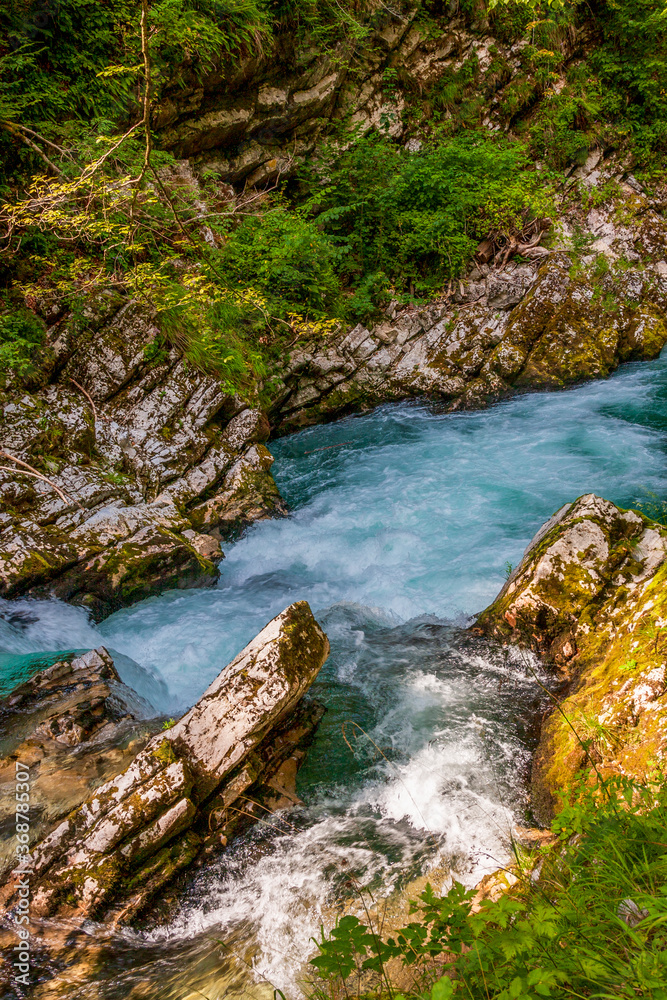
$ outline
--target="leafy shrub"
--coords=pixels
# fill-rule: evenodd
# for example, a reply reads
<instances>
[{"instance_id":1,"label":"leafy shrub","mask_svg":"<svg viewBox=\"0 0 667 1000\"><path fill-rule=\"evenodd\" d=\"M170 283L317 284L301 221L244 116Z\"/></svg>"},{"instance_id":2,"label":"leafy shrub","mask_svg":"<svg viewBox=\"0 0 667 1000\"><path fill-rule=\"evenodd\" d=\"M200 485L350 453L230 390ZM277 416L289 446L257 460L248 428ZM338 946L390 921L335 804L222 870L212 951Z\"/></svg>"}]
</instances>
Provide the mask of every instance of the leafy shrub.
<instances>
[{"instance_id":1,"label":"leafy shrub","mask_svg":"<svg viewBox=\"0 0 667 1000\"><path fill-rule=\"evenodd\" d=\"M452 137L438 136L422 151L412 154L379 134L357 136L345 153L321 170L320 189L310 202L319 226L341 250L340 270L345 283L355 286L382 272L398 291L428 293L460 275L473 256L477 243L491 233L509 235L521 230L528 218L550 213L552 196L543 176L530 168L525 146L481 132L466 132ZM318 179L305 176L311 190Z\"/></svg>"},{"instance_id":2,"label":"leafy shrub","mask_svg":"<svg viewBox=\"0 0 667 1000\"><path fill-rule=\"evenodd\" d=\"M296 306L318 315L333 309L340 291L340 284L334 268L339 255L333 243L310 221L299 211L291 211L281 204L271 210L259 215L245 217L239 226L230 233L220 254L222 267L231 282L236 282L245 287L252 286L278 302L283 309Z\"/></svg>"},{"instance_id":3,"label":"leafy shrub","mask_svg":"<svg viewBox=\"0 0 667 1000\"><path fill-rule=\"evenodd\" d=\"M37 352L44 342L46 328L44 323L29 310L18 310L0 314L0 379L9 372L14 372L20 379L30 375L35 369L35 360Z\"/></svg>"},{"instance_id":4,"label":"leafy shrub","mask_svg":"<svg viewBox=\"0 0 667 1000\"><path fill-rule=\"evenodd\" d=\"M219 379L221 384L230 394L237 393L247 397L255 394L258 382L266 373L262 353L253 346L253 325L263 329L264 301L254 291L233 293L201 275L172 275L168 264L159 271L148 267L138 278L139 283L150 282L151 303L156 307L159 336L144 350L147 360L159 363L165 360L169 346L176 346L192 366Z\"/></svg>"},{"instance_id":5,"label":"leafy shrub","mask_svg":"<svg viewBox=\"0 0 667 1000\"><path fill-rule=\"evenodd\" d=\"M398 959L413 972L414 988L406 991L411 996L443 1000L456 996L478 1000L538 1000L542 997L652 998L667 999L667 790L664 785L640 786L616 777L581 791L574 804L564 807L551 826L558 839L556 848L543 849L539 863L518 882L518 888L494 902L485 899L477 913L471 911L474 893L455 883L446 897L437 897L429 886L412 909L417 918L388 940L382 940L378 931L349 914L340 920L331 935L319 941L319 955L311 962L317 973L314 994L328 997L363 992L365 996L398 995L387 972L387 961Z\"/></svg>"}]
</instances>

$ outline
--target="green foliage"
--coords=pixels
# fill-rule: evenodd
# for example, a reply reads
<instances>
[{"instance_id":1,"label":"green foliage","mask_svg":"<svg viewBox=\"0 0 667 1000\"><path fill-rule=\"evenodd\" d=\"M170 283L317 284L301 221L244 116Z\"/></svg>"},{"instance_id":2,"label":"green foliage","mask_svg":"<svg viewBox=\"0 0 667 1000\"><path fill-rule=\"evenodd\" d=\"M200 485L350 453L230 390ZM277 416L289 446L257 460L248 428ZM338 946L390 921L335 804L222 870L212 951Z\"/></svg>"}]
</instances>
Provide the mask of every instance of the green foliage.
<instances>
[{"instance_id":1,"label":"green foliage","mask_svg":"<svg viewBox=\"0 0 667 1000\"><path fill-rule=\"evenodd\" d=\"M355 135L346 151L320 169L321 176L306 173L303 178L309 189L317 192L308 202L319 226L340 250L340 272L346 285L362 287L364 296L377 299L379 289L368 295L373 284L392 285L394 293L429 294L463 272L480 240L492 234L507 236L520 231L528 219L549 214L552 207L551 192L542 175L530 168L525 146L481 132L465 132L456 136L437 135L421 152L411 153L380 134Z\"/></svg>"},{"instance_id":2,"label":"green foliage","mask_svg":"<svg viewBox=\"0 0 667 1000\"><path fill-rule=\"evenodd\" d=\"M334 310L340 287L335 265L339 254L331 240L299 210L290 210L285 204L279 204L262 214L246 216L230 233L220 253L220 264L232 284L237 283L244 287L254 287L276 303L282 313L288 308L298 308L314 315L324 315Z\"/></svg>"},{"instance_id":3,"label":"green foliage","mask_svg":"<svg viewBox=\"0 0 667 1000\"><path fill-rule=\"evenodd\" d=\"M58 0L57 4L14 5L3 17L13 47L0 58L0 117L14 119L22 113L24 123L56 124L73 119L89 122L102 117L124 120L133 109L132 92L142 67L139 25L142 4L137 0L110 0L102 5L95 0ZM268 12L265 0L151 0L149 14L151 56L160 82L168 82L185 61L197 55L197 73L206 72L215 60L240 49L259 46L268 29Z\"/></svg>"},{"instance_id":4,"label":"green foliage","mask_svg":"<svg viewBox=\"0 0 667 1000\"><path fill-rule=\"evenodd\" d=\"M36 152L7 123L36 129L41 137L59 143L78 142L95 123L130 123L139 113L143 65L139 27L141 0L27 0L26 4L16 1L0 11L0 28L10 44L0 50L0 150L7 172L37 164ZM153 100L158 102L168 87L196 86L213 66L224 68L241 53L260 52L270 46L280 32L302 36L306 33L322 44L347 35L359 40L365 36L376 9L371 0L204 0L149 0L149 50L153 68Z\"/></svg>"},{"instance_id":5,"label":"green foliage","mask_svg":"<svg viewBox=\"0 0 667 1000\"><path fill-rule=\"evenodd\" d=\"M388 120L374 135L344 134L322 151L320 162L302 169L301 186L260 201L250 214L227 204L206 177L198 187L167 180L179 170L154 136L149 170L144 170L145 134L140 122L145 83L139 24L141 0L62 0L37 19L38 6L18 2L0 14L11 44L0 52L0 151L13 192L2 212L10 238L0 258L7 274L21 271L23 292L38 300L54 291L70 306L105 281L156 306L163 332L148 351L156 363L176 344L193 365L218 374L224 385L250 393L284 345L327 316L347 321L367 320L390 296L406 302L429 297L463 274L479 242L490 237L504 246L534 218L552 215L551 173L530 163L537 155L559 170L584 160L593 145L627 145L647 168L657 163L667 129L665 30L659 0L607 0L592 11L586 4L514 0L489 6L494 32L507 42L524 37L519 74L493 47L484 73L475 54L461 60L438 79L422 100L410 101L422 126L422 149L412 153L386 135ZM196 87L214 66L222 72L240 55L267 49L279 38L296 36L323 47L347 37L349 52L387 12L371 0L152 0L148 5L152 108L177 86ZM500 112L522 141L481 130L482 111L500 87ZM420 30L442 32L443 7L435 0L421 3ZM570 60L572 36L583 26L596 43L586 58ZM5 367L19 368L29 353L17 339L2 348ZM400 66L382 69L386 94L396 93L402 80ZM419 4L404 0L391 8L403 18ZM23 185L26 169L50 167L55 168ZM463 14L478 19L480 4L465 0Z\"/></svg>"},{"instance_id":6,"label":"green foliage","mask_svg":"<svg viewBox=\"0 0 667 1000\"><path fill-rule=\"evenodd\" d=\"M35 370L35 358L44 342L46 327L43 321L25 308L0 314L0 380L9 372L13 372L20 378L25 378Z\"/></svg>"},{"instance_id":7,"label":"green foliage","mask_svg":"<svg viewBox=\"0 0 667 1000\"><path fill-rule=\"evenodd\" d=\"M534 1000L544 997L646 998L667 1000L667 845L664 834L667 823L667 791L663 785L640 786L618 777L581 790L573 804L564 807L552 825L558 844L541 852L538 863L519 880L518 888L495 901L485 900L477 912L472 912L473 893L456 883L445 897L436 897L429 886L412 910L418 917L386 941L351 914L340 920L332 934L318 942L319 953L312 963L318 975L313 987L316 996L363 995L370 998L385 992L398 998L387 976L387 962L394 958L413 970L414 988L407 992L409 996L445 1000L455 995L480 1000ZM370 971L380 974L372 982L367 978Z\"/></svg>"},{"instance_id":8,"label":"green foliage","mask_svg":"<svg viewBox=\"0 0 667 1000\"><path fill-rule=\"evenodd\" d=\"M558 169L584 162L591 149L601 146L631 150L636 169L655 176L663 169L667 150L667 26L663 0L605 0L591 8L587 3L537 0L509 0L493 5L492 22L505 41L515 40L522 31L530 44L521 53L523 71L503 93L503 110L516 127L528 134L533 155L546 158ZM565 40L577 32L590 39L584 59L568 60ZM550 89L557 80L559 88Z\"/></svg>"},{"instance_id":9,"label":"green foliage","mask_svg":"<svg viewBox=\"0 0 667 1000\"><path fill-rule=\"evenodd\" d=\"M263 330L267 304L254 290L230 290L217 274L209 272L208 278L201 273L179 274L173 262L167 261L156 267L150 264L137 267L131 275L133 292L139 297L150 297L160 334L146 349L146 357L158 364L165 359L170 347L176 347L192 366L219 379L221 385L227 392L249 397L256 395L257 383L266 375L266 365L261 352L254 347L252 334L256 326Z\"/></svg>"}]
</instances>

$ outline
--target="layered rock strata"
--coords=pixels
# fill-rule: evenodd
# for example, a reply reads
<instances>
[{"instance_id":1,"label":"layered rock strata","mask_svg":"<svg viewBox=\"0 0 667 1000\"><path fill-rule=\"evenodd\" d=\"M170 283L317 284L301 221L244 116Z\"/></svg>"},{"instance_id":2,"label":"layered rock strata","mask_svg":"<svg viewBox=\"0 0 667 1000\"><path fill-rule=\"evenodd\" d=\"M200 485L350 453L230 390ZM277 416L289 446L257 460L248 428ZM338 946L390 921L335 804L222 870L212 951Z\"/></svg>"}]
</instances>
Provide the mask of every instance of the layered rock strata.
<instances>
[{"instance_id":1,"label":"layered rock strata","mask_svg":"<svg viewBox=\"0 0 667 1000\"><path fill-rule=\"evenodd\" d=\"M298 602L276 617L220 674L190 711L171 728L154 736L125 771L98 787L92 796L31 850L34 917L63 917L77 925L89 917L115 924L125 924L141 912L154 894L202 852L218 849L244 824L262 819L269 811L296 802L293 778L324 709L316 702L304 703L303 698L328 654L329 644L305 602ZM11 912L16 890L13 877L2 890L2 897Z\"/></svg>"},{"instance_id":2,"label":"layered rock strata","mask_svg":"<svg viewBox=\"0 0 667 1000\"><path fill-rule=\"evenodd\" d=\"M497 599L479 617L475 628L504 642L526 644L555 666L564 684L555 707L546 718L534 760L532 784L533 809L540 822L549 822L560 795L573 788L578 772L583 771L590 778L619 774L647 782L662 773L667 751L667 528L633 510L623 510L591 493L560 509L538 532Z\"/></svg>"},{"instance_id":3,"label":"layered rock strata","mask_svg":"<svg viewBox=\"0 0 667 1000\"><path fill-rule=\"evenodd\" d=\"M626 184L625 189L632 221L620 222L612 206L593 208L578 223L595 238L583 263L563 250L532 247L533 261L499 270L480 263L473 268L469 280L425 308L391 306L385 319L369 329L361 324L337 337L324 338L292 353L283 381L284 389L270 417L282 433L391 400L428 397L441 401L450 409L480 408L518 391L560 388L590 379L606 377L622 362L656 358L667 341L667 266L664 261L667 225L645 197ZM577 220L563 218L558 241L567 246L569 229ZM595 156L581 178L591 185L596 182Z\"/></svg>"},{"instance_id":4,"label":"layered rock strata","mask_svg":"<svg viewBox=\"0 0 667 1000\"><path fill-rule=\"evenodd\" d=\"M225 392L216 380L190 368L175 348L154 362L146 351L159 333L146 311L123 299L103 299L90 304L83 316L52 328L44 388L7 394L1 403L0 446L4 455L0 480L0 596L52 596L87 606L97 619L120 607L168 588L206 586L216 583L221 538L233 536L252 520L282 512L283 505L269 472L273 460L263 443L269 435L268 419L259 411Z\"/></svg>"},{"instance_id":5,"label":"layered rock strata","mask_svg":"<svg viewBox=\"0 0 667 1000\"><path fill-rule=\"evenodd\" d=\"M282 36L260 54L238 56L202 75L200 66L179 67L178 82L170 93L167 87L162 101L153 114L153 125L162 145L179 157L188 157L229 184L264 185L292 172L336 124L343 121L361 128L382 127L395 138L404 136L406 95L425 92L447 72L456 72L465 62L473 66L488 99L488 113L492 115L502 103L504 89L521 69L522 40L510 45L490 36L488 21L453 14L436 34L433 24L418 23L418 9L394 12L385 7L375 12L374 25L361 42L348 37L323 47L306 37ZM562 43L569 52L581 44L576 32ZM505 70L499 75L496 68L501 62Z\"/></svg>"},{"instance_id":6,"label":"layered rock strata","mask_svg":"<svg viewBox=\"0 0 667 1000\"><path fill-rule=\"evenodd\" d=\"M216 582L223 540L234 538L256 519L286 513L271 473L272 457L265 444L271 429L280 434L389 401L426 397L451 410L482 407L517 391L558 388L609 375L620 363L655 358L667 341L667 227L657 204L631 178L617 185L624 211L613 200L562 216L551 248L538 245L525 250L532 260L498 269L478 260L467 279L424 308L389 306L381 322L304 338L270 371L271 403L266 412L226 391L219 381L190 366L176 347L166 348L150 310L114 293L101 294L76 316L52 315L39 383L31 389L6 390L0 399L0 596L54 596L86 606L97 619L120 607L172 587L208 586ZM584 191L615 180L597 152L575 174ZM578 230L592 236L584 256L557 247L572 247Z\"/></svg>"}]
</instances>

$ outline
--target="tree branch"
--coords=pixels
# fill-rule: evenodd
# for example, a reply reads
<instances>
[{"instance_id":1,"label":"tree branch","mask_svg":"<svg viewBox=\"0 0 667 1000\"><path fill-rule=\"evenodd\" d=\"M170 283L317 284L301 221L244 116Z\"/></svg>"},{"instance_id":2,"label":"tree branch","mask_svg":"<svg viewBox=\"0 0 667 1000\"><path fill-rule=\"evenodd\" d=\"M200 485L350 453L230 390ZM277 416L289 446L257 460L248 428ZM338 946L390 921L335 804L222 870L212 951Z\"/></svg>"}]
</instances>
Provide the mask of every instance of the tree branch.
<instances>
[{"instance_id":1,"label":"tree branch","mask_svg":"<svg viewBox=\"0 0 667 1000\"><path fill-rule=\"evenodd\" d=\"M62 172L45 154L35 143L20 131L17 131L9 122L1 121L0 126L10 133L13 137L18 139L26 145L42 159L52 173L58 176L62 176Z\"/></svg>"},{"instance_id":2,"label":"tree branch","mask_svg":"<svg viewBox=\"0 0 667 1000\"><path fill-rule=\"evenodd\" d=\"M145 136L145 147L144 160L134 193L130 209L130 219L133 224L134 219L136 203L140 188L150 164L152 148L152 138L150 128L151 71L149 50L148 17L148 0L142 0L140 30L141 28L141 43L144 68L144 83L143 116L141 124L143 124Z\"/></svg>"},{"instance_id":3,"label":"tree branch","mask_svg":"<svg viewBox=\"0 0 667 1000\"><path fill-rule=\"evenodd\" d=\"M98 417L96 409L94 402L92 398L85 388L81 385L74 379L70 377L70 381L84 394L89 402L92 409L93 414L95 423L97 423Z\"/></svg>"},{"instance_id":4,"label":"tree branch","mask_svg":"<svg viewBox=\"0 0 667 1000\"><path fill-rule=\"evenodd\" d=\"M12 455L3 449L0 449L0 456L20 465L24 469L16 469L5 466L0 466L0 470L27 475L38 479L48 484L61 498L68 505L72 502L76 504L81 510L85 509L79 501L72 497L68 497L59 487L48 478L39 472L30 465Z\"/></svg>"},{"instance_id":5,"label":"tree branch","mask_svg":"<svg viewBox=\"0 0 667 1000\"><path fill-rule=\"evenodd\" d=\"M57 145L32 129L14 122L6 122L6 124L36 138L60 154L72 158L68 151Z\"/></svg>"}]
</instances>

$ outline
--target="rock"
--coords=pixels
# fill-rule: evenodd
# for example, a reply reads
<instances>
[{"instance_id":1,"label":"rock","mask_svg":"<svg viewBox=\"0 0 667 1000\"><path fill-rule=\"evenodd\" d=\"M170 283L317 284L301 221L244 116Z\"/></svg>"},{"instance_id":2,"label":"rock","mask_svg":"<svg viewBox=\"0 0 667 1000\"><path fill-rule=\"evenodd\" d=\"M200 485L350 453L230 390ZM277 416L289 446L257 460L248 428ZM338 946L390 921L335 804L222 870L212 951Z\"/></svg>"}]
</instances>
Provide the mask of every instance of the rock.
<instances>
[{"instance_id":1,"label":"rock","mask_svg":"<svg viewBox=\"0 0 667 1000\"><path fill-rule=\"evenodd\" d=\"M324 709L318 703L302 701L328 654L329 644L305 602L298 602L276 617L217 677L194 707L172 727L154 736L125 771L105 782L32 850L33 914L42 918L67 918L71 926L91 918L118 925L132 920L163 885L201 853L223 847L230 837L267 810L295 801L293 778ZM10 910L16 901L13 877L0 893Z\"/></svg>"},{"instance_id":2,"label":"rock","mask_svg":"<svg viewBox=\"0 0 667 1000\"><path fill-rule=\"evenodd\" d=\"M16 688L0 702L0 776L3 792L0 808L0 829L10 831L14 814L14 787L17 762L30 772L30 831L33 842L44 837L60 819L83 802L96 784L118 772L141 750L157 727L154 709L121 681L109 653L102 647L81 655L61 658ZM4 835L0 841L0 874L4 874L10 861L14 860L15 838Z\"/></svg>"},{"instance_id":3,"label":"rock","mask_svg":"<svg viewBox=\"0 0 667 1000\"><path fill-rule=\"evenodd\" d=\"M528 646L554 665L564 685L559 705L545 720L534 760L532 784L532 808L538 820L547 824L555 811L558 795L576 787L576 774L583 768L591 781L598 775L619 774L643 780L655 770L660 770L667 753L667 656L662 637L667 620L667 528L632 510L623 510L591 493L557 511L532 540L518 566L495 601L478 617L475 629L504 641Z\"/></svg>"},{"instance_id":4,"label":"rock","mask_svg":"<svg viewBox=\"0 0 667 1000\"><path fill-rule=\"evenodd\" d=\"M482 243L470 275L423 308L391 302L381 322L302 336L291 358L279 358L269 376L273 402L268 416L257 407L260 390L244 401L195 368L160 334L154 312L109 290L90 297L77 316L62 317L48 301L38 307L51 323L39 374L30 389L3 392L0 446L50 480L32 479L25 467L0 472L0 596L56 596L85 606L98 619L119 607L169 588L215 584L221 541L234 538L256 519L286 513L270 472L269 419L278 434L390 401L426 396L453 410L485 407L516 391L559 388L608 375L621 363L656 357L667 341L667 225L656 203L634 186L625 186L622 214L612 202L566 209L560 221L561 248L530 245L544 235L541 221L529 241L507 245L531 261L492 267L493 249ZM155 120L163 145L199 158L177 161L161 172L162 183L175 192L185 190L192 206L204 205L199 177L218 175L221 204L236 200L230 181L259 184L289 171L332 123L349 115L367 126L403 98L386 92L386 70L401 66L401 88L421 89L474 56L483 72L506 57L518 71L517 54L486 34L489 26L452 15L440 38L428 37L411 15L399 24L379 12L356 51L353 80L344 41L324 57L316 45L297 48L284 37L274 50L211 68L205 80L189 78L190 69L179 67L179 89L169 90ZM603 187L613 166L595 153L576 174L591 187ZM583 261L565 252L582 226L596 238ZM216 241L201 218L203 238ZM510 81L494 79L493 92Z\"/></svg>"},{"instance_id":5,"label":"rock","mask_svg":"<svg viewBox=\"0 0 667 1000\"><path fill-rule=\"evenodd\" d=\"M272 478L268 473L274 460L268 449L259 443L250 448L232 467L223 481L221 490L209 499L191 509L189 516L191 523L200 530L209 531L223 539L232 539L238 536L244 528L255 521L287 514L287 509Z\"/></svg>"},{"instance_id":6,"label":"rock","mask_svg":"<svg viewBox=\"0 0 667 1000\"><path fill-rule=\"evenodd\" d=\"M450 409L481 408L516 391L560 388L588 379L607 377L620 363L656 357L667 341L667 282L658 265L596 277L592 272L571 276L571 261L565 254L550 252L540 265L538 261L484 274L478 266L472 269L473 278L449 296L422 309L389 307L390 322L385 319L370 330L360 324L294 354L286 371L280 371L287 390L273 406L272 421L282 433L388 401L423 396L444 400ZM609 232L609 254L628 253L630 241L639 237L618 225L610 212L604 215ZM662 232L663 248L667 241L667 226L655 212L654 226ZM596 221L599 226L604 213L596 210Z\"/></svg>"},{"instance_id":7,"label":"rock","mask_svg":"<svg viewBox=\"0 0 667 1000\"><path fill-rule=\"evenodd\" d=\"M72 318L51 335L58 366L51 382L37 392L8 394L1 400L3 415L0 443L7 452L39 471L53 484L16 472L0 472L0 493L5 513L0 520L0 596L54 596L86 606L98 620L117 608L172 587L209 586L218 578L216 563L221 557L220 538L239 531L254 518L285 509L270 474L271 457L263 444L269 433L269 423L262 411L223 391L215 379L186 366L178 351L171 350L157 365L148 359L144 350L158 334L149 312L116 297L111 304L102 297L89 305L82 326ZM205 499L215 501L216 518L191 520L188 513ZM224 524L231 528L212 537L206 528ZM93 404L75 386L71 378L89 391Z\"/></svg>"}]
</instances>

